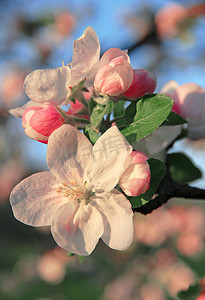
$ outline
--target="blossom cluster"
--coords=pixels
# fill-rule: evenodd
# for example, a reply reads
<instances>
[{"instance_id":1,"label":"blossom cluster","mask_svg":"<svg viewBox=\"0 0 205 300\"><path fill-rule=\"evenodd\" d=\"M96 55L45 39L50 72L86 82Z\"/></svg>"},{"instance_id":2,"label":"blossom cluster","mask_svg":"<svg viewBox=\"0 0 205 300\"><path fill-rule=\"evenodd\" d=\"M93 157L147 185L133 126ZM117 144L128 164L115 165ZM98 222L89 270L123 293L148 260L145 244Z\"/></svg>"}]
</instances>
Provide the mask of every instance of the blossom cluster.
<instances>
[{"instance_id":1,"label":"blossom cluster","mask_svg":"<svg viewBox=\"0 0 205 300\"><path fill-rule=\"evenodd\" d=\"M100 46L98 38L94 30L89 26L80 38L74 42L72 63L53 69L36 70L32 72L25 78L24 85L24 91L30 99L23 107L10 110L10 113L17 117L22 117L22 124L25 129L25 133L31 138L46 143L51 133L60 126L67 123L73 125L72 120L76 117L83 119L88 119L88 111L86 104L93 96L97 98L100 95L107 95L115 97L123 94L127 98L135 99L142 96L147 93L152 93L156 87L156 78L154 74L143 69L133 70L130 64L130 59L126 52L116 48L109 49L104 54L100 60ZM85 85L89 91L82 94L85 99L83 103L75 99L76 102L71 102L68 111L64 111L58 107L67 104L69 96L72 94L72 87L77 85L83 80L85 80ZM83 122L82 120L75 122L75 126Z\"/></svg>"},{"instance_id":2,"label":"blossom cluster","mask_svg":"<svg viewBox=\"0 0 205 300\"><path fill-rule=\"evenodd\" d=\"M172 110L188 120L188 138L193 139L204 137L205 120L203 110L205 105L204 90L197 85L191 83L180 87L174 82L169 83L162 89L160 97L153 94L157 82L156 77L152 72L142 69L133 69L127 51L123 51L117 48L110 48L100 59L100 46L98 38L94 30L89 26L80 38L74 41L72 62L57 68L36 70L27 75L24 82L24 90L30 100L22 107L11 109L10 113L16 117L22 118L22 125L27 136L42 143L48 144L47 151L47 162L50 172L42 172L32 175L21 182L13 189L10 198L14 216L23 223L33 226L51 226L52 235L59 246L70 252L80 255L89 255L94 249L100 238L111 248L123 251L129 247L133 239L133 201L140 201L137 197L155 189L149 199L150 201L156 189L158 182L151 187L152 172L146 147L140 148L140 142L145 143L149 139L148 148L152 149L158 131L159 140L155 144L158 152L166 148L181 133L182 125L174 126L175 130L169 136L161 134L163 126L159 127L167 118ZM114 108L121 101L131 102L135 107L125 109L119 118L112 119ZM189 108L194 105L193 100L200 104L194 110ZM165 105L162 114L160 104ZM132 141L133 133L137 137ZM153 100L149 98L151 93Z\"/></svg>"}]
</instances>

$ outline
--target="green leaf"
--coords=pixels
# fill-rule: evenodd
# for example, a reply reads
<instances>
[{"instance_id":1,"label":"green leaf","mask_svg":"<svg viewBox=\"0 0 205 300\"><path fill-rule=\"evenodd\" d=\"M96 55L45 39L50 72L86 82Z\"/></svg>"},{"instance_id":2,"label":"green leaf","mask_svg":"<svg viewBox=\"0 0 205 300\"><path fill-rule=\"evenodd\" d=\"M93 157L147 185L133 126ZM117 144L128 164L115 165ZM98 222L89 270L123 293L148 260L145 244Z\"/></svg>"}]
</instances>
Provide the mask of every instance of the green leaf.
<instances>
[{"instance_id":1,"label":"green leaf","mask_svg":"<svg viewBox=\"0 0 205 300\"><path fill-rule=\"evenodd\" d=\"M77 255L73 253L71 253L73 252L68 252L68 256L71 257Z\"/></svg>"},{"instance_id":2,"label":"green leaf","mask_svg":"<svg viewBox=\"0 0 205 300\"><path fill-rule=\"evenodd\" d=\"M98 104L93 108L92 113L90 118L92 127L95 129L98 129L103 119L104 115L111 113L114 105L113 101L108 98L108 100L106 104L105 105L99 104Z\"/></svg>"},{"instance_id":3,"label":"green leaf","mask_svg":"<svg viewBox=\"0 0 205 300\"><path fill-rule=\"evenodd\" d=\"M132 102L130 105L129 104L125 110L125 117L127 120L131 120L133 121L135 117L136 113L137 106L135 102Z\"/></svg>"},{"instance_id":4,"label":"green leaf","mask_svg":"<svg viewBox=\"0 0 205 300\"><path fill-rule=\"evenodd\" d=\"M179 182L184 182L186 183L191 182L197 179L201 178L202 174L201 172L193 163L187 156L182 153L170 153L172 154L168 154L168 162L169 166L170 174L173 180Z\"/></svg>"},{"instance_id":5,"label":"green leaf","mask_svg":"<svg viewBox=\"0 0 205 300\"><path fill-rule=\"evenodd\" d=\"M120 132L124 135L130 144L148 135L160 126L170 113L172 107L174 102L170 97L162 94L153 94L145 96L140 100L136 103L136 113L133 122L126 128L125 128Z\"/></svg>"},{"instance_id":6,"label":"green leaf","mask_svg":"<svg viewBox=\"0 0 205 300\"><path fill-rule=\"evenodd\" d=\"M133 102L131 104L126 107L128 108L126 108L123 116L122 119L116 121L118 128L122 128L121 129L125 128L131 124L129 123L132 123L136 114L136 104L137 103Z\"/></svg>"},{"instance_id":7,"label":"green leaf","mask_svg":"<svg viewBox=\"0 0 205 300\"><path fill-rule=\"evenodd\" d=\"M124 113L124 106L125 102L124 101L120 101L118 102L114 105L113 114L114 112L114 117L118 117L123 115Z\"/></svg>"},{"instance_id":8,"label":"green leaf","mask_svg":"<svg viewBox=\"0 0 205 300\"><path fill-rule=\"evenodd\" d=\"M180 300L193 300L197 298L200 294L201 290L200 286L197 282L197 284L192 285L185 291L180 291L177 295Z\"/></svg>"},{"instance_id":9,"label":"green leaf","mask_svg":"<svg viewBox=\"0 0 205 300\"><path fill-rule=\"evenodd\" d=\"M127 197L131 203L132 204L132 208L136 208L141 206L149 202L154 194L155 194L156 190L165 174L166 170L166 168L163 162L159 160L152 158L151 157L148 161L150 168L151 173L150 188L145 193L140 195L136 197Z\"/></svg>"},{"instance_id":10,"label":"green leaf","mask_svg":"<svg viewBox=\"0 0 205 300\"><path fill-rule=\"evenodd\" d=\"M96 144L95 143L98 139L99 137L96 131L93 130L90 125L88 127L87 125L84 129L84 133L88 138L91 142L92 144Z\"/></svg>"},{"instance_id":11,"label":"green leaf","mask_svg":"<svg viewBox=\"0 0 205 300\"><path fill-rule=\"evenodd\" d=\"M185 119L179 115L171 111L167 118L163 123L163 125L168 126L180 125L185 124L187 123L186 119Z\"/></svg>"},{"instance_id":12,"label":"green leaf","mask_svg":"<svg viewBox=\"0 0 205 300\"><path fill-rule=\"evenodd\" d=\"M91 97L89 103L88 102L89 114L91 115L93 111L94 107L98 104L93 100L93 97Z\"/></svg>"},{"instance_id":13,"label":"green leaf","mask_svg":"<svg viewBox=\"0 0 205 300\"><path fill-rule=\"evenodd\" d=\"M114 107L114 103L109 97L107 103L105 106L105 114L107 114L111 113Z\"/></svg>"}]
</instances>

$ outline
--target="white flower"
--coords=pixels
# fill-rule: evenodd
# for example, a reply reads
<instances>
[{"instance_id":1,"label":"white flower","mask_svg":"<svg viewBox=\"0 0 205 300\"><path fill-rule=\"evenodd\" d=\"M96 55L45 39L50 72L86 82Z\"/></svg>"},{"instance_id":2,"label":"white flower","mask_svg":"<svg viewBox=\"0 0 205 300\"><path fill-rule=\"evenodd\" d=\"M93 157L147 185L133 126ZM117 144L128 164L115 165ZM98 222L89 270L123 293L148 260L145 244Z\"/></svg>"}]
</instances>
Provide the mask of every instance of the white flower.
<instances>
[{"instance_id":1,"label":"white flower","mask_svg":"<svg viewBox=\"0 0 205 300\"><path fill-rule=\"evenodd\" d=\"M81 255L88 255L92 252L100 237L110 247L114 249L123 250L127 249L131 243L133 238L133 214L130 203L123 194L114 188L117 184L124 170L126 157L131 153L132 149L123 136L116 127L111 127L101 136L93 147L85 135L70 125L63 125L52 133L49 139L48 145L47 160L48 166L51 172L43 172L32 175L18 184L11 193L10 201L13 209L14 215L17 219L26 224L34 226L44 226L51 225L52 235L59 246L71 252Z\"/></svg>"},{"instance_id":2,"label":"white flower","mask_svg":"<svg viewBox=\"0 0 205 300\"><path fill-rule=\"evenodd\" d=\"M61 105L66 98L69 91L69 86L73 86L77 84L86 77L86 82L89 83L89 81L93 76L95 65L99 62L100 52L100 46L98 38L95 32L91 27L87 27L82 36L78 39L74 41L73 46L73 57L71 65L59 67L60 68L48 69L36 70L30 73L26 78L24 84L24 90L30 99L36 102L44 103L49 102L49 104L57 105Z\"/></svg>"},{"instance_id":3,"label":"white flower","mask_svg":"<svg viewBox=\"0 0 205 300\"><path fill-rule=\"evenodd\" d=\"M69 65L51 69L41 69L32 71L29 75L26 76L24 83L24 91L31 100L25 106L10 110L9 112L16 117L22 117L24 111L27 107L40 105L38 106L53 105L57 106L63 104L70 92L70 88L78 84L82 80L86 78L86 86L92 85L98 67L100 56L100 44L96 33L91 27L87 27L82 36L73 42L73 54L72 63Z\"/></svg>"},{"instance_id":4,"label":"white flower","mask_svg":"<svg viewBox=\"0 0 205 300\"><path fill-rule=\"evenodd\" d=\"M188 122L187 126L188 128L188 138L192 140L196 140L201 138L205 138L205 90L199 85L193 82L187 83L180 85L175 81L172 80L165 84L161 91L161 93L167 94L169 96L174 100L174 104L172 110L180 115L185 118Z\"/></svg>"}]
</instances>

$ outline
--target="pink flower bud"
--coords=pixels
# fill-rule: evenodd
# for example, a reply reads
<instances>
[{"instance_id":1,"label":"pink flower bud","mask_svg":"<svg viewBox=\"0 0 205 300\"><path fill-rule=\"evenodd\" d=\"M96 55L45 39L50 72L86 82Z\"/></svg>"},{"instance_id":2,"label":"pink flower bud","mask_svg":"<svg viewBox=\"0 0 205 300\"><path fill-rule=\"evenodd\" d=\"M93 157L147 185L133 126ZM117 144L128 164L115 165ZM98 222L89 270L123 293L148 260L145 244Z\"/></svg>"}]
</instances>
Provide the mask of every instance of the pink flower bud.
<instances>
[{"instance_id":1,"label":"pink flower bud","mask_svg":"<svg viewBox=\"0 0 205 300\"><path fill-rule=\"evenodd\" d=\"M125 162L125 170L121 177L119 181L119 185L127 196L137 196L141 194L146 192L149 188L150 184L150 170L148 162L147 164L148 155L147 157L144 153L137 151L133 151L127 158Z\"/></svg>"},{"instance_id":2,"label":"pink flower bud","mask_svg":"<svg viewBox=\"0 0 205 300\"><path fill-rule=\"evenodd\" d=\"M153 93L156 87L157 81L156 75L151 72L143 69L135 69L132 83L128 90L124 92L124 96L131 98L138 98L143 96L146 94Z\"/></svg>"},{"instance_id":3,"label":"pink flower bud","mask_svg":"<svg viewBox=\"0 0 205 300\"><path fill-rule=\"evenodd\" d=\"M94 84L95 90L101 94L103 94L113 96L118 96L127 90L130 86L132 82L133 78L133 70L126 58L124 56L120 56L115 58L109 62L111 63L105 65L99 69L95 77Z\"/></svg>"},{"instance_id":4,"label":"pink flower bud","mask_svg":"<svg viewBox=\"0 0 205 300\"><path fill-rule=\"evenodd\" d=\"M43 107L30 107L25 110L22 117L22 126L25 130L26 135L33 139L43 143L47 143L50 135L54 130L58 128L65 123L66 123L66 115L63 115L63 114L60 109L57 108L53 106L46 106L45 108Z\"/></svg>"},{"instance_id":5,"label":"pink flower bud","mask_svg":"<svg viewBox=\"0 0 205 300\"><path fill-rule=\"evenodd\" d=\"M82 119L89 120L90 120L90 118L88 110L80 101L77 100L76 99L74 104L73 101L70 105L68 112L65 113L69 117L67 118L71 118L70 122L73 118L69 116L71 116ZM79 121L79 122L75 120L75 124L72 125L76 127L80 124L83 124L83 122Z\"/></svg>"},{"instance_id":6,"label":"pink flower bud","mask_svg":"<svg viewBox=\"0 0 205 300\"><path fill-rule=\"evenodd\" d=\"M128 55L127 56L126 52L121 50L122 49L116 48L111 48L105 52L101 58L99 64L98 69L99 69L103 66L110 63L112 60L118 57L123 56L128 63L130 63L130 59Z\"/></svg>"},{"instance_id":7,"label":"pink flower bud","mask_svg":"<svg viewBox=\"0 0 205 300\"><path fill-rule=\"evenodd\" d=\"M76 99L75 100L75 104L74 102L70 102L70 104L69 109L67 113L68 115L72 115L78 117L84 118L84 117L89 120L89 113L88 108L83 105L84 104ZM93 95L93 88L91 87L89 87L87 92L83 92L84 99L85 99L87 103L91 100L90 99Z\"/></svg>"}]
</instances>

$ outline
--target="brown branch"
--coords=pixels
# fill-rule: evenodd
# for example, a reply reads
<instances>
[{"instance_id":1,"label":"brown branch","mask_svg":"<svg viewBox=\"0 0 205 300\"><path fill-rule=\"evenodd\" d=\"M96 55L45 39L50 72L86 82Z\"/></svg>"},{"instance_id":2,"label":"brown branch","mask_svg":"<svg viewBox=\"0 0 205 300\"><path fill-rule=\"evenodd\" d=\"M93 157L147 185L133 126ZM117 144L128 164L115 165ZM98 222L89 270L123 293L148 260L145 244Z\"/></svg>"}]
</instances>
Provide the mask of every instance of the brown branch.
<instances>
[{"instance_id":1,"label":"brown branch","mask_svg":"<svg viewBox=\"0 0 205 300\"><path fill-rule=\"evenodd\" d=\"M190 185L178 183L173 181L170 176L168 172L167 172L165 176L161 182L158 188L156 193L153 197L151 201L144 205L140 207L133 209L134 212L139 212L146 215L147 214L151 213L151 212L159 207L163 204L167 202L170 198L176 197L192 199L204 199L205 201L205 190L193 187L188 186Z\"/></svg>"}]
</instances>

